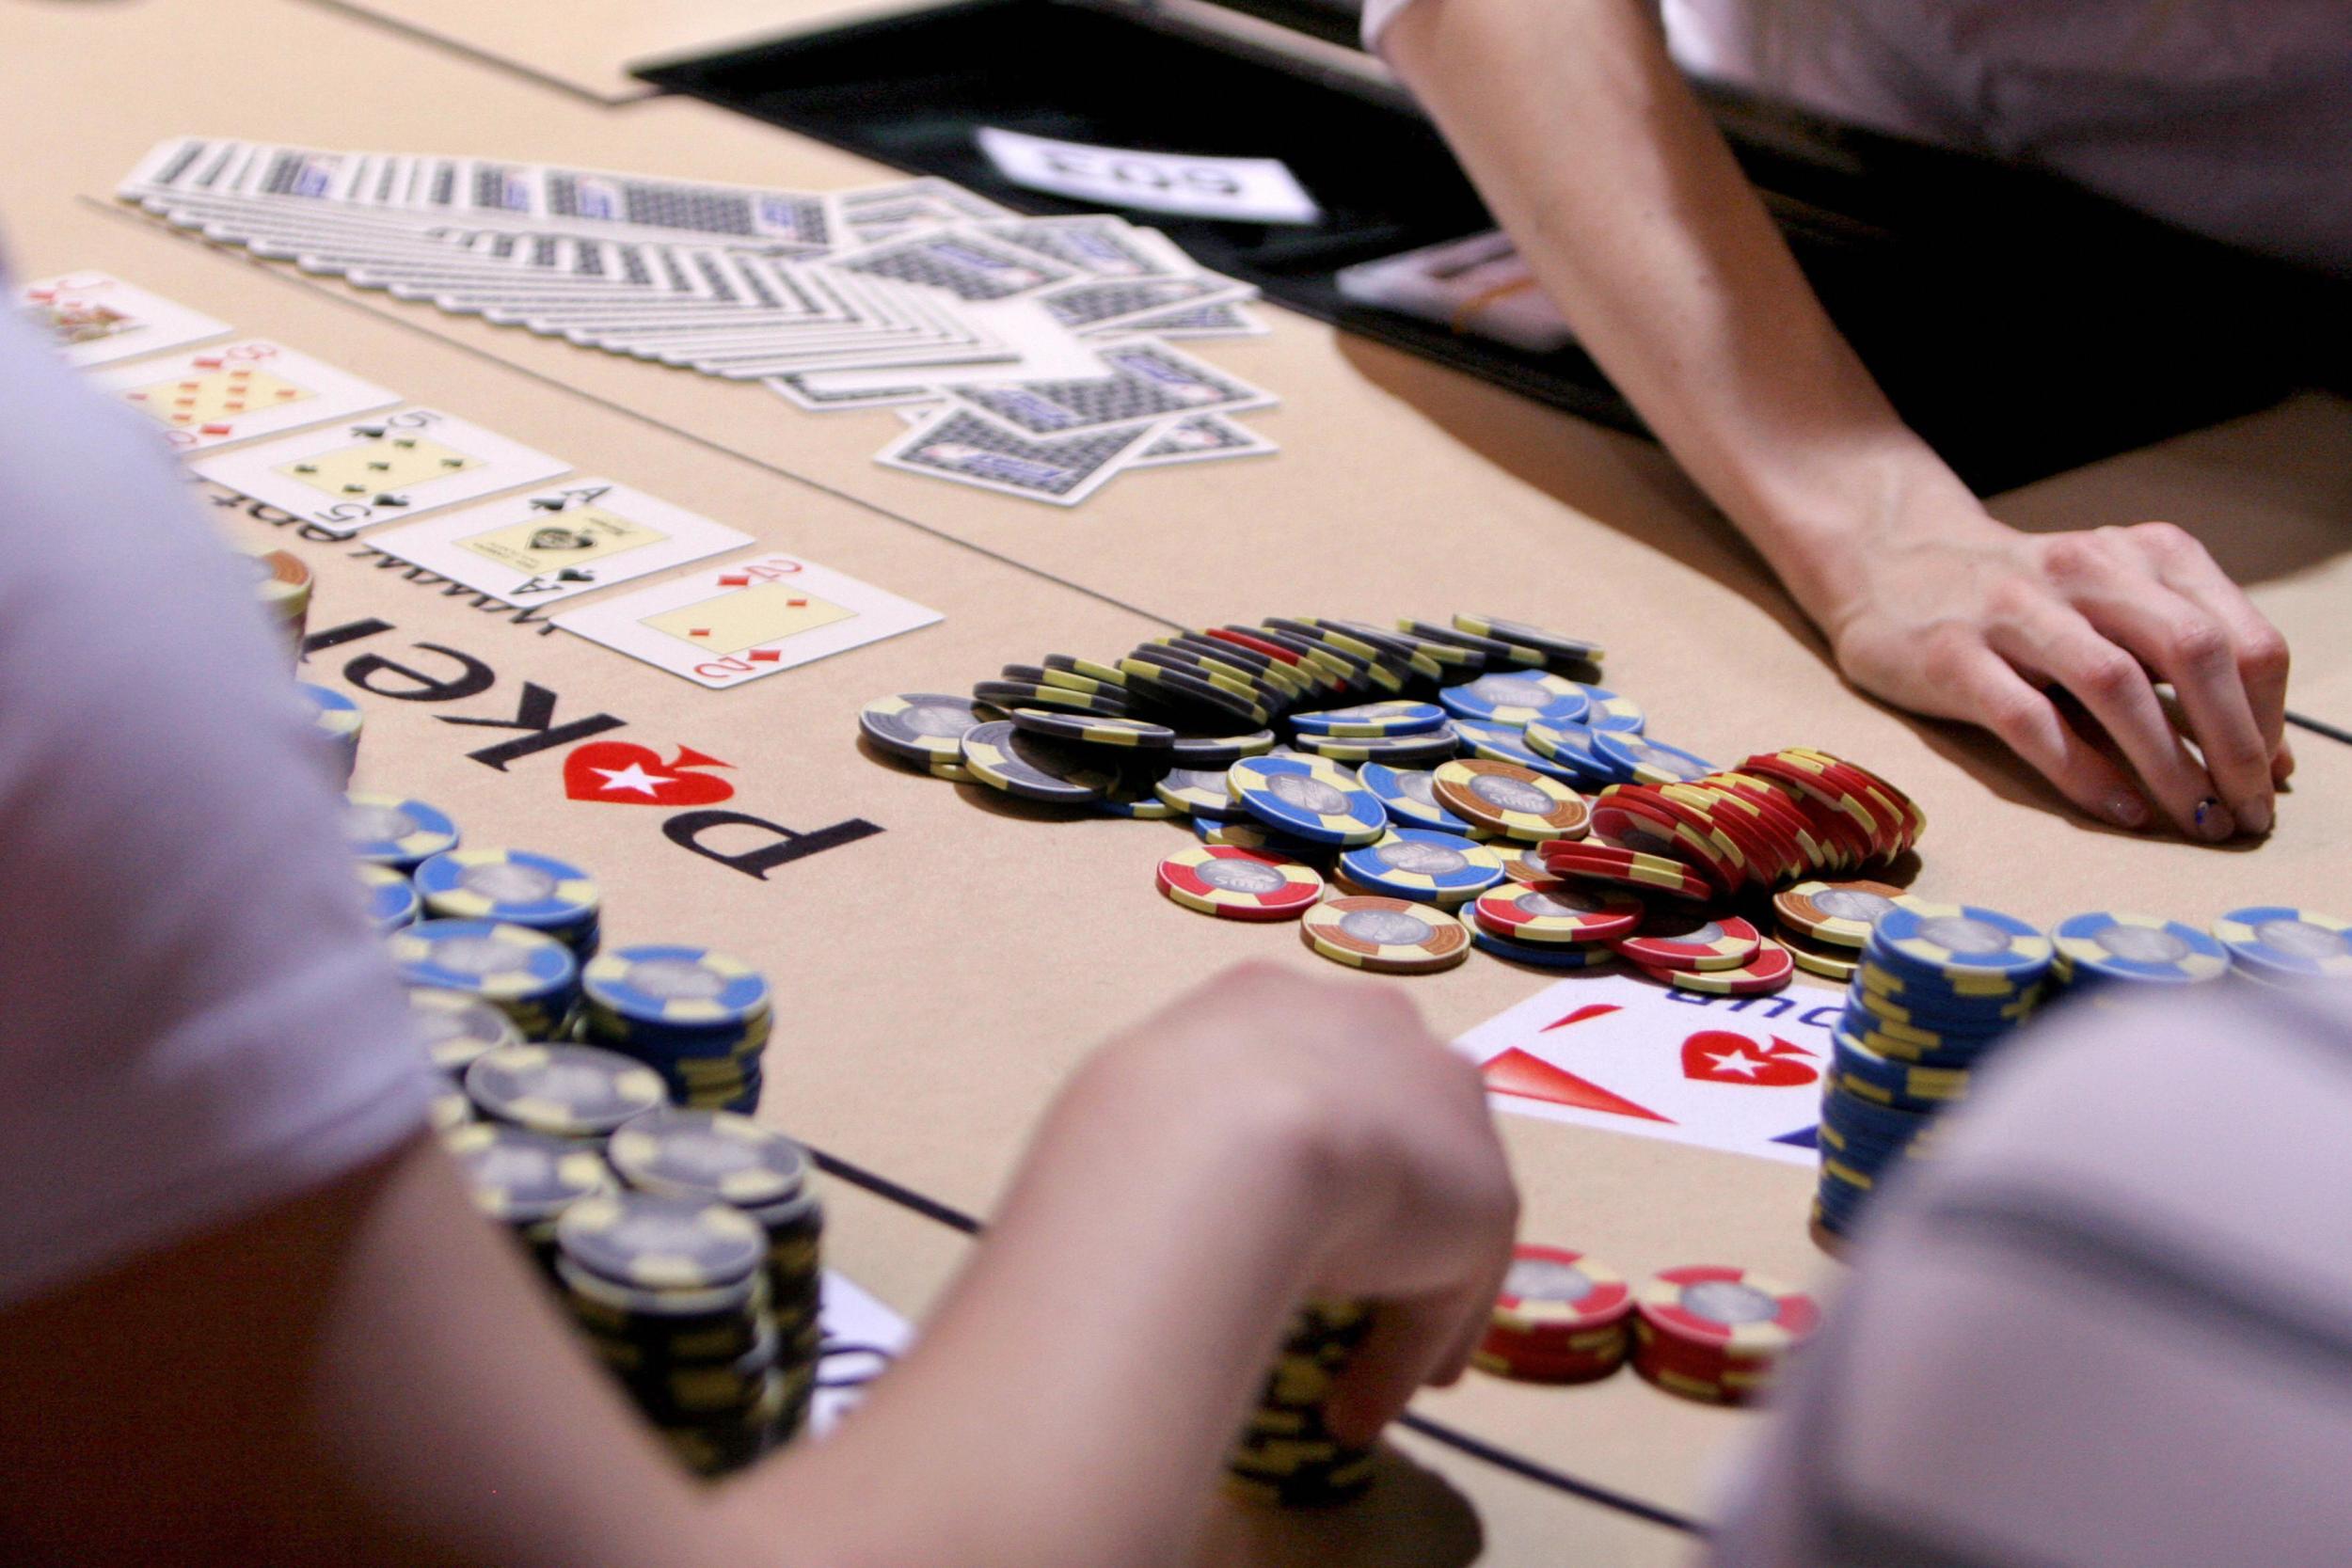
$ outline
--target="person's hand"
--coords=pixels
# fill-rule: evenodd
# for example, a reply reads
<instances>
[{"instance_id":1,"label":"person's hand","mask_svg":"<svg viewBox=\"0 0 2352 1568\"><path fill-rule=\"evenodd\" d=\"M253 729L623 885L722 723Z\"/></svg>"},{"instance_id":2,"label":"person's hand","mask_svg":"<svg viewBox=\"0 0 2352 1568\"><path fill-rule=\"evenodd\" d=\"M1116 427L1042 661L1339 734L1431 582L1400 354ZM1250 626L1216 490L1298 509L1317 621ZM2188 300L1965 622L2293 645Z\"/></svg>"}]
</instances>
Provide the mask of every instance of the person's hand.
<instances>
[{"instance_id":1,"label":"person's hand","mask_svg":"<svg viewBox=\"0 0 2352 1568\"><path fill-rule=\"evenodd\" d=\"M2294 768L2282 730L2289 655L2284 640L2188 533L2162 521L2042 536L2015 531L1982 513L1956 512L1878 531L1843 563L1836 603L1820 616L1843 673L1859 687L1910 710L1976 723L1996 735L2081 808L2110 823L2143 830L2160 816L2200 840L2267 833L2273 823L2274 789ZM2060 686L2094 719L2130 768L2129 774L2067 720L2045 689ZM2174 728L2155 683L2169 682L2196 749Z\"/></svg>"},{"instance_id":2,"label":"person's hand","mask_svg":"<svg viewBox=\"0 0 2352 1568\"><path fill-rule=\"evenodd\" d=\"M1177 1137L1206 1118L1228 1135L1236 1125L1307 1178L1299 1186L1316 1209L1305 1288L1315 1297L1370 1298L1380 1306L1375 1327L1350 1362L1327 1415L1343 1436L1368 1441L1424 1384L1454 1381L1486 1326L1509 1261L1518 1213L1518 1197L1475 1067L1428 1033L1412 1006L1391 985L1311 981L1268 964L1235 969L1106 1048L1089 1065L1075 1092L1095 1112Z\"/></svg>"}]
</instances>

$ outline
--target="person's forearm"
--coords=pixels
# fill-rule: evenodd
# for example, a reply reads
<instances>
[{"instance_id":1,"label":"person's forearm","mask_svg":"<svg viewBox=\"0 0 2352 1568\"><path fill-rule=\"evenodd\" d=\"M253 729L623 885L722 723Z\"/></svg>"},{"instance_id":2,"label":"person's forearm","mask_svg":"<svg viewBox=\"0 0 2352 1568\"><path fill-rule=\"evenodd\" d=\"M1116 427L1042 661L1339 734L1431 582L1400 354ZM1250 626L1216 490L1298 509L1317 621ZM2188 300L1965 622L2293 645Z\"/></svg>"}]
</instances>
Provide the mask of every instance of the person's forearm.
<instances>
[{"instance_id":1,"label":"person's forearm","mask_svg":"<svg viewBox=\"0 0 2352 1568\"><path fill-rule=\"evenodd\" d=\"M811 1564L955 1564L957 1568L1107 1568L1180 1560L1203 1520L1216 1472L1300 1291L1312 1238L1302 1230L1317 1211L1302 1107L1197 1106L1153 1124L1132 1082L1096 1071L1058 1104L986 1240L927 1327L923 1339L834 1438L734 1484L725 1505L744 1521L791 1518L793 1549Z\"/></svg>"},{"instance_id":2,"label":"person's forearm","mask_svg":"<svg viewBox=\"0 0 2352 1568\"><path fill-rule=\"evenodd\" d=\"M1871 528L1926 505L1969 499L1947 467L1902 423L1826 316L1726 146L1665 52L1652 6L1638 0L1418 0L1389 29L1384 49L1444 132L1476 185L1590 352L1692 476L1747 535L1817 620L1831 614L1841 592L1837 558Z\"/></svg>"}]
</instances>

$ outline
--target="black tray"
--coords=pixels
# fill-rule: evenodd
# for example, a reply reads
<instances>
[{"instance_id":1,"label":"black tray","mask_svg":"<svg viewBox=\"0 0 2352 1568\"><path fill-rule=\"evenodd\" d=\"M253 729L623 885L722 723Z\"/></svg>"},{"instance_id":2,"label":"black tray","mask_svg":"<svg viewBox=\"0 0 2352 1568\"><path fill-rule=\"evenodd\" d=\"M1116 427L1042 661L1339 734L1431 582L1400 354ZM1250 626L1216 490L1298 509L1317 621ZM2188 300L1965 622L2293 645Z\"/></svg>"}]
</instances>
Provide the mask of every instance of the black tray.
<instances>
[{"instance_id":1,"label":"black tray","mask_svg":"<svg viewBox=\"0 0 2352 1568\"><path fill-rule=\"evenodd\" d=\"M1906 417L1979 492L1994 492L2264 405L2320 374L2310 367L2312 310L2344 311L2342 287L2244 257L2010 166L1815 121L1710 88L1707 99L1830 310ZM640 70L643 79L837 145L902 169L944 176L1025 213L1070 213L1083 206L1002 182L972 139L979 125L1114 147L1284 159L1325 211L1308 229L1130 214L1166 230L1205 266L1248 280L1292 308L1615 427L1639 432L1641 422L1587 356L1574 349L1534 356L1341 299L1332 274L1347 264L1492 227L1483 204L1427 120L1356 84L1156 24L1119 8L1041 0L956 0L952 4Z\"/></svg>"}]
</instances>

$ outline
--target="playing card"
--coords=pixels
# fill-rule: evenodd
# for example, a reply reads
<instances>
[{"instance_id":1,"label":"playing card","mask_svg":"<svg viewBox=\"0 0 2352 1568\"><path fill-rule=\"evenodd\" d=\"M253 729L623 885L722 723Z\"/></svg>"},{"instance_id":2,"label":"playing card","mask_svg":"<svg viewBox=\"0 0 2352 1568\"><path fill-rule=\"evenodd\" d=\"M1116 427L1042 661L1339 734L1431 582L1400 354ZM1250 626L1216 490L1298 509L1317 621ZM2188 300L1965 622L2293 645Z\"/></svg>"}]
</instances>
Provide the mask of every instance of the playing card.
<instances>
[{"instance_id":1,"label":"playing card","mask_svg":"<svg viewBox=\"0 0 2352 1568\"><path fill-rule=\"evenodd\" d=\"M1076 505L1118 472L1120 459L1147 445L1158 432L1151 425L1129 425L1043 441L1027 438L963 406L951 404L884 449L877 460L889 467L1059 505Z\"/></svg>"},{"instance_id":2,"label":"playing card","mask_svg":"<svg viewBox=\"0 0 2352 1568\"><path fill-rule=\"evenodd\" d=\"M16 290L19 309L54 341L70 365L90 366L146 355L227 334L228 325L104 273L87 271L27 282Z\"/></svg>"},{"instance_id":3,"label":"playing card","mask_svg":"<svg viewBox=\"0 0 2352 1568\"><path fill-rule=\"evenodd\" d=\"M887 242L831 260L834 270L921 284L946 291L961 299L973 302L1000 299L1072 280L1074 271L1031 250L1000 242L975 228L930 233Z\"/></svg>"},{"instance_id":4,"label":"playing card","mask_svg":"<svg viewBox=\"0 0 2352 1568\"><path fill-rule=\"evenodd\" d=\"M826 1270L822 1276L820 1303L820 1338L815 1391L809 1407L808 1431L812 1438L823 1438L862 1399L866 1386L911 1349L914 1332L907 1321L839 1272Z\"/></svg>"},{"instance_id":5,"label":"playing card","mask_svg":"<svg viewBox=\"0 0 2352 1568\"><path fill-rule=\"evenodd\" d=\"M1738 998L1693 995L1627 976L1591 975L1565 979L1459 1037L1454 1046L1477 1063L1495 1106L1536 1117L1685 1143L1793 1164L1812 1163L1821 1091L1841 1002L1836 993L1803 986L1773 996Z\"/></svg>"},{"instance_id":6,"label":"playing card","mask_svg":"<svg viewBox=\"0 0 2352 1568\"><path fill-rule=\"evenodd\" d=\"M1506 233L1493 230L1353 265L1339 272L1333 279L1343 298L1448 325L1453 331L1487 338L1535 355L1555 352L1574 341L1574 334Z\"/></svg>"},{"instance_id":7,"label":"playing card","mask_svg":"<svg viewBox=\"0 0 2352 1568\"><path fill-rule=\"evenodd\" d=\"M1185 253L1159 230L1136 227L1112 214L1080 214L1068 216L1016 218L976 225L979 231L1054 259L1091 277L1105 278L1186 277L1200 270Z\"/></svg>"},{"instance_id":8,"label":"playing card","mask_svg":"<svg viewBox=\"0 0 2352 1568\"><path fill-rule=\"evenodd\" d=\"M1112 325L1087 329L1081 336L1090 339L1152 337L1174 340L1266 336L1273 328L1263 319L1237 303L1226 302L1183 307L1164 312L1123 320Z\"/></svg>"},{"instance_id":9,"label":"playing card","mask_svg":"<svg viewBox=\"0 0 2352 1568\"><path fill-rule=\"evenodd\" d=\"M325 429L208 456L191 464L194 473L290 514L324 531L346 537L372 524L411 516L527 485L540 485L569 471L571 465L437 410L411 406L333 429Z\"/></svg>"},{"instance_id":10,"label":"playing card","mask_svg":"<svg viewBox=\"0 0 2352 1568\"><path fill-rule=\"evenodd\" d=\"M303 355L265 341L248 340L109 369L91 378L96 388L155 420L175 451L191 451L345 418L399 402L398 395Z\"/></svg>"},{"instance_id":11,"label":"playing card","mask_svg":"<svg viewBox=\"0 0 2352 1568\"><path fill-rule=\"evenodd\" d=\"M1276 453L1279 448L1257 433L1219 415L1208 414L1173 421L1159 428L1156 436L1123 464L1126 468L1145 468Z\"/></svg>"},{"instance_id":12,"label":"playing card","mask_svg":"<svg viewBox=\"0 0 2352 1568\"><path fill-rule=\"evenodd\" d=\"M509 604L542 605L612 585L755 542L750 535L608 480L580 479L559 488L516 496L371 536L370 546Z\"/></svg>"},{"instance_id":13,"label":"playing card","mask_svg":"<svg viewBox=\"0 0 2352 1568\"><path fill-rule=\"evenodd\" d=\"M1255 294L1248 285L1204 277L1165 278L1088 279L1049 289L1038 297L1057 324L1072 331L1106 330L1137 319L1164 313L1178 306L1198 306L1210 301L1238 300Z\"/></svg>"},{"instance_id":14,"label":"playing card","mask_svg":"<svg viewBox=\"0 0 2352 1568\"><path fill-rule=\"evenodd\" d=\"M1108 374L1086 378L998 385L950 383L942 389L1031 436L1057 435L1178 414L1233 410L1272 405L1273 397L1166 345L1149 340L1104 345L1098 355Z\"/></svg>"},{"instance_id":15,"label":"playing card","mask_svg":"<svg viewBox=\"0 0 2352 1568\"><path fill-rule=\"evenodd\" d=\"M703 571L557 615L555 626L709 688L727 688L938 622L941 614L815 563L776 552Z\"/></svg>"}]
</instances>

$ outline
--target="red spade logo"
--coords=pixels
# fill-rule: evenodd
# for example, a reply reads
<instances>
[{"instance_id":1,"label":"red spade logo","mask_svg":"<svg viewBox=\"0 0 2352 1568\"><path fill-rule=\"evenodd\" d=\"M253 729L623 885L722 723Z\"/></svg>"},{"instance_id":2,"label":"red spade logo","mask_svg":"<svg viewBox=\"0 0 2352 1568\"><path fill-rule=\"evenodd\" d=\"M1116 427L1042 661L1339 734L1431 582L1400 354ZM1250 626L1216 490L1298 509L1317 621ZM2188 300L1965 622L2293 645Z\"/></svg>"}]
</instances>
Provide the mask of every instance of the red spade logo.
<instances>
[{"instance_id":1,"label":"red spade logo","mask_svg":"<svg viewBox=\"0 0 2352 1568\"><path fill-rule=\"evenodd\" d=\"M1775 1036L1769 1046L1759 1044L1740 1033L1709 1029L1690 1035L1682 1046L1682 1065L1686 1077L1700 1082L1743 1085L1763 1087L1788 1087L1818 1081L1818 1069L1805 1060L1812 1053Z\"/></svg>"},{"instance_id":2,"label":"red spade logo","mask_svg":"<svg viewBox=\"0 0 2352 1568\"><path fill-rule=\"evenodd\" d=\"M623 741L595 741L577 747L565 757L564 783L567 797L576 800L671 807L709 804L730 799L736 792L729 782L694 769L733 766L682 745L670 762L663 764L657 750Z\"/></svg>"}]
</instances>

